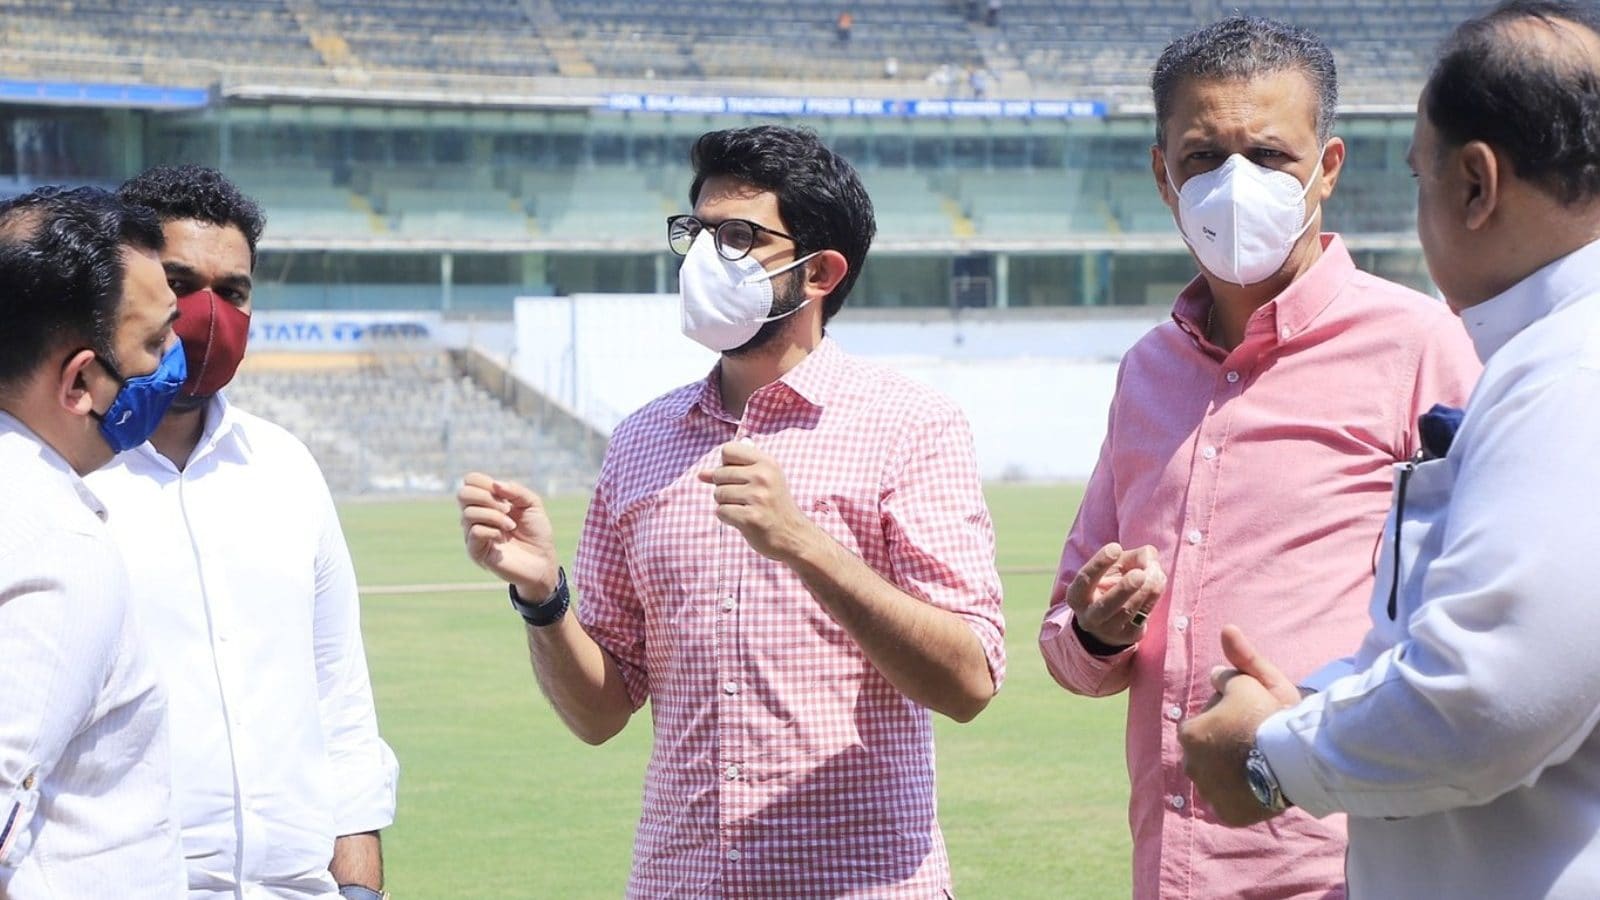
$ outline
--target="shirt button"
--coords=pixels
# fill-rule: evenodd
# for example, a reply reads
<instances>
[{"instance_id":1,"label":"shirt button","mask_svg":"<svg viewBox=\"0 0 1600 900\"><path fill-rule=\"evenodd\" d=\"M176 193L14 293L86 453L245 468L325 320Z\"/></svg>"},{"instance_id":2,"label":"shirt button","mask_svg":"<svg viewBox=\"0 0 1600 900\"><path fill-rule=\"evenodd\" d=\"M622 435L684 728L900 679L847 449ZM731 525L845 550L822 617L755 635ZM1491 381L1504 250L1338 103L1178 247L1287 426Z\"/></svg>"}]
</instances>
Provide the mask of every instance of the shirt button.
<instances>
[{"instance_id":1,"label":"shirt button","mask_svg":"<svg viewBox=\"0 0 1600 900\"><path fill-rule=\"evenodd\" d=\"M1181 632L1186 630L1189 624L1189 618L1186 616L1179 616L1174 621L1175 628Z\"/></svg>"},{"instance_id":2,"label":"shirt button","mask_svg":"<svg viewBox=\"0 0 1600 900\"><path fill-rule=\"evenodd\" d=\"M1186 804L1185 798L1180 795L1173 795L1169 798L1169 802L1173 809L1179 810L1183 809Z\"/></svg>"},{"instance_id":3,"label":"shirt button","mask_svg":"<svg viewBox=\"0 0 1600 900\"><path fill-rule=\"evenodd\" d=\"M739 849L735 848L731 848L727 852L726 856L729 861L736 862L741 858L741 853Z\"/></svg>"},{"instance_id":4,"label":"shirt button","mask_svg":"<svg viewBox=\"0 0 1600 900\"><path fill-rule=\"evenodd\" d=\"M1287 327L1283 327L1280 331L1280 339L1286 340L1290 338L1292 331Z\"/></svg>"},{"instance_id":5,"label":"shirt button","mask_svg":"<svg viewBox=\"0 0 1600 900\"><path fill-rule=\"evenodd\" d=\"M31 773L25 777L22 783L22 788L25 790L31 791L34 787L36 783L36 774Z\"/></svg>"},{"instance_id":6,"label":"shirt button","mask_svg":"<svg viewBox=\"0 0 1600 900\"><path fill-rule=\"evenodd\" d=\"M740 773L739 767L736 765L728 765L725 770L724 775L727 780L732 781L737 779Z\"/></svg>"},{"instance_id":7,"label":"shirt button","mask_svg":"<svg viewBox=\"0 0 1600 900\"><path fill-rule=\"evenodd\" d=\"M723 600L722 605L722 610L730 612L736 608L736 599L730 595Z\"/></svg>"},{"instance_id":8,"label":"shirt button","mask_svg":"<svg viewBox=\"0 0 1600 900\"><path fill-rule=\"evenodd\" d=\"M1202 541L1203 537L1202 532L1198 530L1192 530L1187 534L1187 539L1189 543L1197 545Z\"/></svg>"},{"instance_id":9,"label":"shirt button","mask_svg":"<svg viewBox=\"0 0 1600 900\"><path fill-rule=\"evenodd\" d=\"M734 681L728 681L723 686L724 692L729 695L734 695L738 693L739 689L739 684Z\"/></svg>"},{"instance_id":10,"label":"shirt button","mask_svg":"<svg viewBox=\"0 0 1600 900\"><path fill-rule=\"evenodd\" d=\"M1228 371L1225 377L1227 382L1231 384L1236 383L1240 380L1240 374L1236 371Z\"/></svg>"},{"instance_id":11,"label":"shirt button","mask_svg":"<svg viewBox=\"0 0 1600 900\"><path fill-rule=\"evenodd\" d=\"M1174 705L1167 710L1167 717L1174 721L1181 719L1182 715L1182 711L1181 707Z\"/></svg>"},{"instance_id":12,"label":"shirt button","mask_svg":"<svg viewBox=\"0 0 1600 900\"><path fill-rule=\"evenodd\" d=\"M1213 460L1217 457L1218 453L1217 449L1213 446L1208 445L1202 449L1202 455L1205 460Z\"/></svg>"}]
</instances>

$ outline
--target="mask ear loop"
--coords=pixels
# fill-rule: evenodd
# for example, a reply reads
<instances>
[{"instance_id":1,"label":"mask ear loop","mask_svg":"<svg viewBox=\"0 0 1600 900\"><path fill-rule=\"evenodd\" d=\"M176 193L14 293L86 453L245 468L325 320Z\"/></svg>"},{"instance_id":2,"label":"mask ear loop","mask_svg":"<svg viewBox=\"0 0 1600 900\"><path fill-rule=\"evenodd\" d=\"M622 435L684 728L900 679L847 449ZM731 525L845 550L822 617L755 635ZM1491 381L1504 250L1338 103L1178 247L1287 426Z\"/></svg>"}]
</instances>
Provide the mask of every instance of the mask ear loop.
<instances>
[{"instance_id":1,"label":"mask ear loop","mask_svg":"<svg viewBox=\"0 0 1600 900\"><path fill-rule=\"evenodd\" d=\"M1325 143L1319 152L1317 167L1303 187L1300 197L1300 202L1304 203L1312 187L1316 183L1319 176L1323 171L1321 160L1329 144ZM1321 202L1319 200L1316 213L1304 213L1304 221L1301 227L1289 241L1291 245L1299 240L1309 229L1312 223L1319 218L1321 210Z\"/></svg>"},{"instance_id":2,"label":"mask ear loop","mask_svg":"<svg viewBox=\"0 0 1600 900\"><path fill-rule=\"evenodd\" d=\"M794 269L820 254L821 251L816 251L768 273L763 267L762 272L767 280ZM792 309L779 314L751 320L752 323L766 323L780 320L800 311L812 302L810 298L807 299ZM741 286L760 280L761 275L752 275L741 282Z\"/></svg>"},{"instance_id":3,"label":"mask ear loop","mask_svg":"<svg viewBox=\"0 0 1600 900\"><path fill-rule=\"evenodd\" d=\"M1185 231L1182 216L1182 190L1173 180L1170 172L1170 168L1164 157L1163 162L1164 173L1169 187L1178 201L1177 229L1180 239L1192 250L1197 250Z\"/></svg>"},{"instance_id":4,"label":"mask ear loop","mask_svg":"<svg viewBox=\"0 0 1600 900\"><path fill-rule=\"evenodd\" d=\"M763 268L747 277L740 282L740 286L745 286L763 280L768 280L798 267L818 255L823 251L816 251L769 272Z\"/></svg>"}]
</instances>

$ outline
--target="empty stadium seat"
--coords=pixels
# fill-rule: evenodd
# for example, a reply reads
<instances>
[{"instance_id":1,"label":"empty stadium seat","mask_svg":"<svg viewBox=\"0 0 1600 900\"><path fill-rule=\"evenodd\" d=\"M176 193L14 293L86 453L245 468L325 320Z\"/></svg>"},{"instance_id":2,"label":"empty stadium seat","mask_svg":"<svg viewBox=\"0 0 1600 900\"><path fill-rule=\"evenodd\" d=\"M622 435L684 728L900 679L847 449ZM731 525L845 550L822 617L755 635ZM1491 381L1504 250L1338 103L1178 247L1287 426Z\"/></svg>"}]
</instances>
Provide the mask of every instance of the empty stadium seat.
<instances>
[{"instance_id":1,"label":"empty stadium seat","mask_svg":"<svg viewBox=\"0 0 1600 900\"><path fill-rule=\"evenodd\" d=\"M288 429L309 446L334 492L341 495L385 493L436 493L449 489L464 472L475 469L505 474L553 493L588 490L594 478L596 448L583 443L590 438L560 422L538 423L520 416L455 369L444 352L418 352L376 356L362 365L317 367L314 360L298 359L292 367L280 368L270 359L245 367L229 390L231 401Z\"/></svg>"}]
</instances>

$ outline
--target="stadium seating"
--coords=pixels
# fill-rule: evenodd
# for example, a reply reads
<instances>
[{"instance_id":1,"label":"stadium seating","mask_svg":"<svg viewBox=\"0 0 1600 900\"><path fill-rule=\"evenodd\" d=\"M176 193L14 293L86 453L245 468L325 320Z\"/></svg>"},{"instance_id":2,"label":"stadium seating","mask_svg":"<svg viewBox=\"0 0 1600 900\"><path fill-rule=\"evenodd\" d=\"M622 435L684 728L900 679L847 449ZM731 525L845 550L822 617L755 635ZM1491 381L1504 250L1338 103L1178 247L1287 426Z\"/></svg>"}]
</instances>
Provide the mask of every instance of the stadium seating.
<instances>
[{"instance_id":1,"label":"stadium seating","mask_svg":"<svg viewBox=\"0 0 1600 900\"><path fill-rule=\"evenodd\" d=\"M994 90L1013 96L1078 95L1102 99L1142 100L1150 66L1165 43L1185 30L1236 10L1279 17L1312 28L1327 39L1339 58L1347 97L1360 102L1407 102L1413 97L1427 58L1450 24L1484 8L1479 0L1388 0L1235 2L1231 0L1007 0L996 28L969 19L963 0L860 0L841 6L758 0L466 0L447 4L418 0L225 0L195 5L156 0L76 0L68 7L45 0L0 0L0 34L8 47L27 51L0 60L0 73L105 78L105 59L129 60L133 76L164 83L216 81L219 71L281 69L287 82L314 79L381 86L390 78L413 84L464 76L498 79L552 75L641 79L784 79L803 82L883 81L885 59L895 58L899 94L969 90L960 79L947 87L928 83L941 66L979 66L992 73ZM834 17L847 7L855 20L848 41L836 37ZM208 66L183 68L195 56Z\"/></svg>"},{"instance_id":2,"label":"stadium seating","mask_svg":"<svg viewBox=\"0 0 1600 900\"><path fill-rule=\"evenodd\" d=\"M552 493L589 489L596 462L578 437L549 422L544 424L516 415L481 387L458 373L445 353L378 355L357 366L316 365L315 359L288 366L281 360L268 360L272 368L246 367L228 392L239 406L280 424L305 441L320 464L332 490L338 494L437 493L448 489L463 472L473 468L504 473Z\"/></svg>"},{"instance_id":3,"label":"stadium seating","mask_svg":"<svg viewBox=\"0 0 1600 900\"><path fill-rule=\"evenodd\" d=\"M1477 0L1358 0L1334 5L1320 0L1006 0L997 28L970 19L966 0L872 0L847 4L855 22L848 41L835 36L836 7L776 0L602 0L219 0L194 7L163 0L0 0L0 74L155 80L163 84L260 77L381 87L387 78L445 86L452 77L497 85L526 77L725 79L717 90L787 89L825 81L871 83L891 95L970 95L969 67L982 66L1003 96L1072 96L1147 104L1149 67L1171 37L1234 9L1277 16L1315 28L1335 47L1347 102L1410 102L1427 56L1449 24L1481 9ZM351 150L345 165L255 152L230 164L229 171L269 210L274 238L380 240L398 246L444 241L506 246L555 239L608 247L656 247L663 215L682 210L683 173L661 164L622 165L617 157L516 144L524 135L498 133L489 162L480 146L472 165L428 164L393 147ZM1171 234L1171 222L1138 158L1145 152L1143 140L1109 140L1060 167L997 168L951 159L857 159L876 203L883 244L993 237ZM1349 230L1400 232L1411 223L1410 194L1387 175L1349 171L1329 220ZM571 81L583 91L642 81ZM36 177L77 177L78 171L33 168ZM0 196L26 189L31 181L0 182ZM882 64L897 59L896 82L884 82Z\"/></svg>"}]
</instances>

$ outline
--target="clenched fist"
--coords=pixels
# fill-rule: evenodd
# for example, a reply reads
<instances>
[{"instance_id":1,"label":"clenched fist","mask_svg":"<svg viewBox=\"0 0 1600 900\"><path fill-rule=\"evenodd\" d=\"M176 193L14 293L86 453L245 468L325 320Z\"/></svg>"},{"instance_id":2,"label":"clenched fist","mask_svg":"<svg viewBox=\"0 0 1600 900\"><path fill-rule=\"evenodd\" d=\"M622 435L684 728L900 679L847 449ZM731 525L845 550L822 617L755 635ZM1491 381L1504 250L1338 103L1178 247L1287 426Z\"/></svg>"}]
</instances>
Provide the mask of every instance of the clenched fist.
<instances>
[{"instance_id":1,"label":"clenched fist","mask_svg":"<svg viewBox=\"0 0 1600 900\"><path fill-rule=\"evenodd\" d=\"M759 553L771 559L785 561L798 556L810 542L815 541L821 533L798 507L791 496L782 472L773 459L750 442L740 440L722 446L722 466L699 474L700 480L715 485L716 514L719 520L738 529L749 545Z\"/></svg>"}]
</instances>

